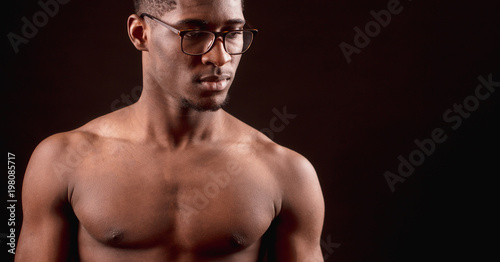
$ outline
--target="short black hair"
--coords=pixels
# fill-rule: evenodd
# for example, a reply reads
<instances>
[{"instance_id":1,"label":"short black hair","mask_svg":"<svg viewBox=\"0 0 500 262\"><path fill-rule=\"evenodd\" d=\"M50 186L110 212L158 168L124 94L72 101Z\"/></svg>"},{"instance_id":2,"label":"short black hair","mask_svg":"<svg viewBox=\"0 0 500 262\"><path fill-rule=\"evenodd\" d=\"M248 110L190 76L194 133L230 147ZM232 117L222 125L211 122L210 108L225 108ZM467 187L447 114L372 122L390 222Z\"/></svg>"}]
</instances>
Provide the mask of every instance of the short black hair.
<instances>
[{"instance_id":1,"label":"short black hair","mask_svg":"<svg viewBox=\"0 0 500 262\"><path fill-rule=\"evenodd\" d=\"M136 14L140 15L143 13L147 13L154 16L160 16L164 14L165 12L170 11L175 9L177 5L177 1L175 0L134 0L134 2L135 10Z\"/></svg>"},{"instance_id":2,"label":"short black hair","mask_svg":"<svg viewBox=\"0 0 500 262\"><path fill-rule=\"evenodd\" d=\"M140 15L143 13L147 13L154 16L161 16L166 12L173 10L177 7L177 1L175 0L134 0L134 2L135 10L136 14ZM241 0L242 9L244 5L244 0Z\"/></svg>"}]
</instances>

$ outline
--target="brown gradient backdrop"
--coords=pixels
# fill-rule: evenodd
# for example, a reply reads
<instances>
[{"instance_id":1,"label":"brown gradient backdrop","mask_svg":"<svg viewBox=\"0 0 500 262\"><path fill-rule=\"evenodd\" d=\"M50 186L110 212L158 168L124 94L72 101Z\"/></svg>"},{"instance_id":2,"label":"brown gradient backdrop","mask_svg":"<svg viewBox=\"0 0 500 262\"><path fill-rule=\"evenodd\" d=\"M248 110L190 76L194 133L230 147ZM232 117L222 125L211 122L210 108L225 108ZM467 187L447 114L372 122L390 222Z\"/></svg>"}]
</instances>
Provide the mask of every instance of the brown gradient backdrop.
<instances>
[{"instance_id":1,"label":"brown gradient backdrop","mask_svg":"<svg viewBox=\"0 0 500 262\"><path fill-rule=\"evenodd\" d=\"M260 31L253 49L244 56L231 91L232 101L226 110L257 129L269 127L269 121L274 117L273 108L280 110L286 105L287 112L298 115L282 131L274 134L274 140L305 155L316 167L326 200L326 213L323 240L341 244L326 261L434 261L461 258L479 261L494 253L493 212L497 208L498 190L494 183L499 174L499 91L494 93L454 132L442 118L445 111L474 93L478 76L492 74L500 82L500 25L498 1L400 1L404 9L359 53L352 56L352 63L347 63L339 47L342 41L353 44L355 26L362 27L373 19L369 11L386 9L388 0L366 1L248 1L246 5L246 18ZM89 1L73 0L60 8L59 12L15 55L5 36L9 32L20 33L23 15L30 18L40 9L36 2L23 0L4 10L5 21L2 25L4 59L2 65L6 120L2 137L7 150L16 154L18 186L31 152L40 141L53 133L70 130L111 111L111 104L123 94L130 95L134 87L141 85L140 53L133 48L126 33L126 18L132 11L132 1ZM445 129L448 138L403 184L397 184L393 194L382 176L386 170L396 172L399 154L407 157L416 147L412 140L429 138L432 130L437 127ZM17 207L17 231L21 223L21 209ZM5 215L1 233L7 232ZM2 239L2 252L6 252L5 239ZM325 255L333 249L324 247Z\"/></svg>"}]
</instances>

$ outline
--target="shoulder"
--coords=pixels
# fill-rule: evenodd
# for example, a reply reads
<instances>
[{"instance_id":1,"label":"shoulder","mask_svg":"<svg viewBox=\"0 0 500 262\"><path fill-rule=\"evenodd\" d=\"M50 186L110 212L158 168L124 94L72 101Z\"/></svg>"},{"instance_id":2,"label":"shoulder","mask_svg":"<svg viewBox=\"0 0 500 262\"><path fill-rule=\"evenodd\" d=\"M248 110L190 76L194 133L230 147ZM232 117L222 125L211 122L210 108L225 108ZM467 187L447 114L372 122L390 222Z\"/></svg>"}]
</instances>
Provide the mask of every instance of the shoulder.
<instances>
[{"instance_id":1,"label":"shoulder","mask_svg":"<svg viewBox=\"0 0 500 262\"><path fill-rule=\"evenodd\" d=\"M295 151L276 143L259 131L251 127L236 119L238 122L240 132L244 138L239 141L246 141L245 147L249 150L252 160L267 168L269 174L276 183L277 189L282 195L282 203L294 202L294 195L302 195L303 197L310 196L310 201L316 201L320 207L323 202L321 189L315 169L308 159Z\"/></svg>"},{"instance_id":2,"label":"shoulder","mask_svg":"<svg viewBox=\"0 0 500 262\"><path fill-rule=\"evenodd\" d=\"M52 174L60 178L61 178L72 169L77 167L79 161L84 157L86 153L94 149L94 142L96 139L96 135L88 132L77 130L64 132L52 135L39 143L33 152L27 168L27 177L32 173L31 171L36 170L37 175L46 174Z\"/></svg>"},{"instance_id":3,"label":"shoulder","mask_svg":"<svg viewBox=\"0 0 500 262\"><path fill-rule=\"evenodd\" d=\"M270 141L265 147L265 149L260 153L261 159L272 170L272 174L278 183L280 190L283 194L282 198L284 203L292 198L290 197L298 194L311 195L311 194L322 195L321 190L315 169L309 160L300 154L290 149Z\"/></svg>"},{"instance_id":4,"label":"shoulder","mask_svg":"<svg viewBox=\"0 0 500 262\"><path fill-rule=\"evenodd\" d=\"M279 199L275 203L275 215L272 223L270 229L275 246L268 250L269 257L275 260L283 259L283 261L287 260L297 259L301 261L312 259L319 262L322 256L319 243L324 221L325 207L323 195L316 172L312 164L305 157L294 151L268 140L264 149L261 153L262 158L267 158L266 165L270 167L270 175L276 180L275 186Z\"/></svg>"},{"instance_id":5,"label":"shoulder","mask_svg":"<svg viewBox=\"0 0 500 262\"><path fill-rule=\"evenodd\" d=\"M105 122L102 117L93 120L78 128L70 131L57 133L46 138L37 145L32 154L26 172L27 177L33 176L54 175L60 180L66 180L71 173L80 166L85 159L97 150L107 128L101 123Z\"/></svg>"},{"instance_id":6,"label":"shoulder","mask_svg":"<svg viewBox=\"0 0 500 262\"><path fill-rule=\"evenodd\" d=\"M50 136L45 139L38 144L34 151L34 155L39 152L44 155L56 158L56 157L72 148L84 143L89 143L97 138L97 135L91 132L86 131L84 130L76 129L71 131L57 133Z\"/></svg>"},{"instance_id":7,"label":"shoulder","mask_svg":"<svg viewBox=\"0 0 500 262\"><path fill-rule=\"evenodd\" d=\"M230 123L229 128L233 130L238 130L239 138L237 139L241 144L245 144L256 158L266 165L273 169L278 175L284 178L288 178L295 177L303 179L312 178L316 178L316 173L311 163L302 155L290 149L276 143L265 135L252 127L249 126L243 122L228 114Z\"/></svg>"},{"instance_id":8,"label":"shoulder","mask_svg":"<svg viewBox=\"0 0 500 262\"><path fill-rule=\"evenodd\" d=\"M286 181L291 179L295 180L316 179L316 173L314 167L306 157L293 150L276 143L263 134L257 134L255 143L259 145L257 146L258 150L257 154L262 161L271 168L278 179Z\"/></svg>"},{"instance_id":9,"label":"shoulder","mask_svg":"<svg viewBox=\"0 0 500 262\"><path fill-rule=\"evenodd\" d=\"M39 143L34 150L28 163L24 177L23 188L29 190L24 193L35 194L32 192L39 192L49 188L54 193L69 200L71 193L72 185L78 173L85 168L89 161L96 153L100 151L101 140L103 139L102 132L99 128L98 118L74 130L54 134L46 138Z\"/></svg>"},{"instance_id":10,"label":"shoulder","mask_svg":"<svg viewBox=\"0 0 500 262\"><path fill-rule=\"evenodd\" d=\"M320 183L314 167L308 159L300 154L290 149L280 145L260 133L255 139L256 149L255 154L260 164L266 167L268 176L273 183L273 187L276 193L275 206L275 218L281 229L280 234L286 235L292 232L306 232L299 234L319 236L321 233L324 217L325 207L324 199ZM310 240L314 242L317 240Z\"/></svg>"},{"instance_id":11,"label":"shoulder","mask_svg":"<svg viewBox=\"0 0 500 262\"><path fill-rule=\"evenodd\" d=\"M116 122L117 114L111 113L92 120L80 127L70 131L62 132L52 135L42 141L36 148L33 155L38 156L38 152L46 157L56 160L68 154L74 153L76 150L81 155L92 148L97 146L99 141L105 138L113 137L118 129Z\"/></svg>"}]
</instances>

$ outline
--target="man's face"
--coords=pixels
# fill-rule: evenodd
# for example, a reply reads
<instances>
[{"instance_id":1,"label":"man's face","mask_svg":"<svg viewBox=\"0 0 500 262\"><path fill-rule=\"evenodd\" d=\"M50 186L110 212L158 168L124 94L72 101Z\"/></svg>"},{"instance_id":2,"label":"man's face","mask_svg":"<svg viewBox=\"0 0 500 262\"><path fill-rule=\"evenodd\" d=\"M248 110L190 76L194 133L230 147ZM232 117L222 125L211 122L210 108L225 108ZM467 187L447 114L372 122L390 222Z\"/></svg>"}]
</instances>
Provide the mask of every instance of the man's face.
<instances>
[{"instance_id":1,"label":"man's face","mask_svg":"<svg viewBox=\"0 0 500 262\"><path fill-rule=\"evenodd\" d=\"M169 102L200 111L215 110L219 109L226 101L228 90L235 76L241 55L230 55L224 50L222 39L218 38L209 52L200 56L185 55L181 50L180 37L163 26L156 24L149 32L148 56L145 74L148 74L148 78L153 80L154 88L167 98ZM180 30L187 29L195 29L213 31L222 31L234 29L242 29L244 25L244 17L242 11L241 0L178 0L176 8L165 13L160 19L170 25ZM148 24L156 23L154 20Z\"/></svg>"}]
</instances>

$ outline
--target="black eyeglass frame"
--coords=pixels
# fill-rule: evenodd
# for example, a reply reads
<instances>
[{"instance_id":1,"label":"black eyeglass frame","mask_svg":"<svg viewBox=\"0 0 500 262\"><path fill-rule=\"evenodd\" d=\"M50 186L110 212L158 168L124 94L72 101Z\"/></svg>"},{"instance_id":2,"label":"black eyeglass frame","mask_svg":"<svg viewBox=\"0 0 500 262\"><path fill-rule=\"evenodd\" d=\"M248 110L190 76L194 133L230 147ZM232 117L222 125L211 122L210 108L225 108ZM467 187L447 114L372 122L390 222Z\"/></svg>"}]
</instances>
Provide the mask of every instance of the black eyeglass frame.
<instances>
[{"instance_id":1,"label":"black eyeglass frame","mask_svg":"<svg viewBox=\"0 0 500 262\"><path fill-rule=\"evenodd\" d=\"M228 54L233 55L241 55L249 50L258 31L257 29L243 29L223 31L218 32L205 30L190 29L184 30L179 30L174 27L151 15L143 12L140 16L142 18L147 17L157 22L170 30L181 37L181 50L184 54L194 56L200 56L205 54L209 52L213 48L214 44L219 37L222 37L224 49ZM214 34L215 37L210 46L205 52L198 54L194 54L188 53L184 50L183 46L183 42L184 36L188 33L193 31L208 32ZM231 53L227 50L226 45L226 41L225 39L226 35L235 32L252 32L252 38L250 43L246 49L241 52L237 53Z\"/></svg>"}]
</instances>

